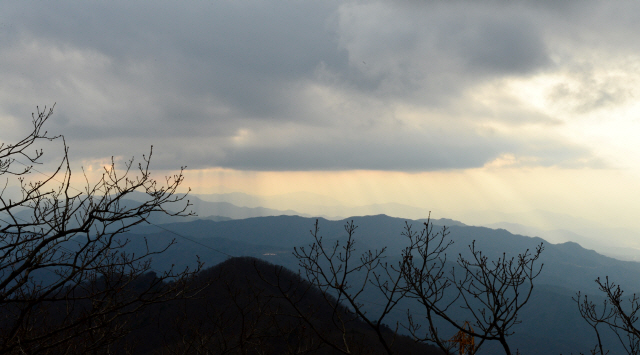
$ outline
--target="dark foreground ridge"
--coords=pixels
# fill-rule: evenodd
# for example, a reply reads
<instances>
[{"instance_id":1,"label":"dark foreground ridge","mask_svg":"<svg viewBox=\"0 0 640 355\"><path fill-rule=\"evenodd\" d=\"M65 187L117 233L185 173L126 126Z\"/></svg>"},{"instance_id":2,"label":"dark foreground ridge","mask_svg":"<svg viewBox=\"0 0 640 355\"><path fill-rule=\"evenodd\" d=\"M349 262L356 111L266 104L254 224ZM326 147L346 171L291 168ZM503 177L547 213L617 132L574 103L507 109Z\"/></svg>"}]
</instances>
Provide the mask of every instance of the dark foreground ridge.
<instances>
[{"instance_id":1,"label":"dark foreground ridge","mask_svg":"<svg viewBox=\"0 0 640 355\"><path fill-rule=\"evenodd\" d=\"M336 300L312 287L297 274L289 270L265 261L250 257L236 257L201 272L194 283L204 287L195 297L154 305L121 321L118 326L133 329L111 347L111 353L160 354L337 354L341 353L327 344L327 339L334 343L347 342L352 354L385 354L377 338L377 334L344 307L332 308ZM399 354L441 354L437 348L424 344L417 344L408 336L397 336L392 349ZM391 339L394 335L394 329L383 327L385 338Z\"/></svg>"}]
</instances>

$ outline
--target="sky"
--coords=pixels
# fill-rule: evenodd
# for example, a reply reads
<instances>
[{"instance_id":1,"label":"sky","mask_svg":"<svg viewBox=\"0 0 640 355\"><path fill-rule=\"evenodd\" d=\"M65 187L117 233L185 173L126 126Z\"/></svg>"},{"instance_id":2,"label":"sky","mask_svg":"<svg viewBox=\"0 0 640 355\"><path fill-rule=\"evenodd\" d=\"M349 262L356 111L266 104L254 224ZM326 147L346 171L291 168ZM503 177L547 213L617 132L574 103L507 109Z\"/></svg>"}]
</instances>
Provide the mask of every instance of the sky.
<instances>
[{"instance_id":1,"label":"sky","mask_svg":"<svg viewBox=\"0 0 640 355\"><path fill-rule=\"evenodd\" d=\"M640 95L639 2L631 1L379 1L322 1L314 2L256 1L82 1L30 2L9 0L0 3L0 142L11 142L28 132L32 111L55 103L55 111L46 128L51 134L64 134L73 164L92 174L113 158L120 163L134 156L138 159L154 145L152 167L158 177L186 166L186 183L197 194L239 192L261 195L313 192L352 206L392 202L430 209L434 216L482 220L482 210L523 215L536 210L568 215L608 226L619 226L640 230ZM42 161L57 161L60 146L50 148Z\"/></svg>"}]
</instances>

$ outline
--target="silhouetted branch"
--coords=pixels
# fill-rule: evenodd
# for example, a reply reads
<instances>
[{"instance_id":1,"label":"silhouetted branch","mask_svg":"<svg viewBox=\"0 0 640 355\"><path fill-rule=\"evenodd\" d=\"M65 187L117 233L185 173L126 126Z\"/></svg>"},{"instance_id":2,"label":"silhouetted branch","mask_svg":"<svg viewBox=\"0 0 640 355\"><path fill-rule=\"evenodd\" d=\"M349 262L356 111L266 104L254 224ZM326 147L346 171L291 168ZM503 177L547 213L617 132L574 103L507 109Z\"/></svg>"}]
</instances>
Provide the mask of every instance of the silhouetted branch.
<instances>
[{"instance_id":1,"label":"silhouetted branch","mask_svg":"<svg viewBox=\"0 0 640 355\"><path fill-rule=\"evenodd\" d=\"M80 353L106 347L127 333L127 319L148 305L188 295L188 282L199 269L178 271L171 270L158 274L152 273L149 256L165 251L172 243L159 250L148 249L139 255L127 253L126 248L130 241L119 236L124 232L142 222L154 211L176 216L187 216L188 201L176 212L170 212L164 206L184 200L186 195L177 196L177 190L184 180L183 171L166 178L164 185L152 178L150 170L151 153L135 166L133 158L125 163L124 171L118 170L113 159L97 182L91 183L84 173L85 187L81 190L71 186L72 172L69 161L69 150L62 136L48 136L42 127L54 111L46 109L34 115L32 132L16 143L0 143L0 175L13 177L20 187L22 198L10 201L0 194L0 327L0 353L54 353L69 352ZM35 142L42 139L61 140L63 155L56 169L42 179L26 180L35 170L30 166L14 169L19 157L34 165L43 154L41 149L30 155L26 152ZM133 203L124 199L135 192L144 192L148 198L143 202Z\"/></svg>"},{"instance_id":2,"label":"silhouetted branch","mask_svg":"<svg viewBox=\"0 0 640 355\"><path fill-rule=\"evenodd\" d=\"M612 331L623 347L627 354L640 354L640 331L638 327L638 312L640 312L640 297L634 293L631 297L625 300L623 296L624 292L617 283L611 282L607 276L604 281L599 278L595 281L598 285L600 291L606 296L600 308L585 295L583 297L579 291L574 299L577 304L581 316L594 330L598 342L595 348L600 354L607 354L602 343L600 325L604 325Z\"/></svg>"},{"instance_id":3,"label":"silhouetted branch","mask_svg":"<svg viewBox=\"0 0 640 355\"><path fill-rule=\"evenodd\" d=\"M533 290L533 280L539 276L543 265L537 266L537 262L543 250L542 244L533 252L527 250L515 257L509 258L505 254L493 262L475 247L475 242L469 246L471 259L459 255L457 262L458 270L451 268L447 261L447 250L454 242L448 239L447 227L435 233L429 219L422 230L416 233L407 222L402 235L407 238L408 244L402 251L398 262L391 265L384 262L386 249L365 252L356 258L354 233L357 227L351 222L345 225L347 237L343 245L338 240L330 246L325 245L319 233L318 220L311 232L314 242L308 247L296 248L294 252L304 275L311 284L321 289L324 294L335 295L335 315L341 305L376 332L380 344L388 354L392 354L394 337L388 338L383 331L383 322L388 314L396 308L402 299L411 299L417 301L428 325L424 331L411 312L407 311L407 324L396 324L396 335L399 325L408 330L418 342L434 343L447 354L455 353L456 344L440 333L439 325L448 324L466 337L478 338L479 342L473 345L474 352L486 341L499 341L507 355L512 353L506 338L513 334L512 327L520 322L517 315L529 300ZM376 317L369 314L362 296L368 286L383 297L380 314ZM452 307L459 307L467 312L472 327L451 317ZM348 343L330 345L344 353L349 353ZM346 328L340 322L336 322L336 328L344 333Z\"/></svg>"}]
</instances>

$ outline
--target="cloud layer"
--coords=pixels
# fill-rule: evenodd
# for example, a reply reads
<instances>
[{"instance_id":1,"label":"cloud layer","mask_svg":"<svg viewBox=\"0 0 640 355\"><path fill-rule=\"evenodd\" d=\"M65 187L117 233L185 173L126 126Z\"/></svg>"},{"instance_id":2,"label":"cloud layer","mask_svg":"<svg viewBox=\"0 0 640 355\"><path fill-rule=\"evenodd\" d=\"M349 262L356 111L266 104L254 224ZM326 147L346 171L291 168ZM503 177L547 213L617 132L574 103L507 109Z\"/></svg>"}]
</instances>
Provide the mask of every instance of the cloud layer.
<instances>
[{"instance_id":1,"label":"cloud layer","mask_svg":"<svg viewBox=\"0 0 640 355\"><path fill-rule=\"evenodd\" d=\"M604 164L589 146L573 142L558 132L571 115L555 116L549 112L582 113L616 105L632 96L623 74L603 77L597 69L614 59L626 63L637 50L633 2L620 2L615 5L520 2L516 4L461 2L348 2L288 3L276 1L246 2L84 2L29 3L16 1L3 3L0 13L0 125L8 128L0 133L1 139L11 139L26 128L35 105L58 103L49 131L66 135L73 158L91 160L113 155L129 156L146 152L151 144L156 145L156 167L168 168L186 165L192 168L222 167L265 171L361 169L419 171L474 168L505 160L522 164L550 166L599 166ZM513 90L512 82L530 80L539 76L566 76L546 92L543 99L561 109L544 110Z\"/></svg>"}]
</instances>

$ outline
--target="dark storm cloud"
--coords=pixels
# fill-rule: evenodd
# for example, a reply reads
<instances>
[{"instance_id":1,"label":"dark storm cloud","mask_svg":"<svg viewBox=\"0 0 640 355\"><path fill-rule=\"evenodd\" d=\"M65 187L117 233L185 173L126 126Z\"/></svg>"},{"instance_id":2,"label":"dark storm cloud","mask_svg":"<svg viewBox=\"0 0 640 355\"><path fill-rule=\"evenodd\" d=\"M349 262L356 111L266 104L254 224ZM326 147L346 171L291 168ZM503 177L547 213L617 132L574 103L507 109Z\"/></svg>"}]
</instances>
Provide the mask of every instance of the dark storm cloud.
<instances>
[{"instance_id":1,"label":"dark storm cloud","mask_svg":"<svg viewBox=\"0 0 640 355\"><path fill-rule=\"evenodd\" d=\"M500 133L481 135L488 119L515 127L533 124L558 124L556 119L513 105L505 109L485 108L468 97L476 85L506 77L525 77L557 66L550 54L549 43L555 43L547 28L562 29L565 24L555 18L554 4L530 6L498 3L444 2L420 3L262 2L52 2L4 2L0 14L0 77L0 119L15 125L23 125L36 104L58 103L49 131L65 134L77 158L97 158L112 155L129 156L147 151L149 145L155 144L158 167L173 167L177 164L198 168L218 166L255 170L373 169L411 171L479 167L503 154L538 155L545 165L590 158L587 150L554 140L552 152L540 152L537 138ZM421 113L408 118L399 113L409 107ZM570 15L583 10L565 7L561 10Z\"/></svg>"},{"instance_id":2,"label":"dark storm cloud","mask_svg":"<svg viewBox=\"0 0 640 355\"><path fill-rule=\"evenodd\" d=\"M536 140L528 150L520 148L518 142L513 141L509 142L471 137L466 141L446 142L435 140L424 142L423 137L415 136L387 137L376 140L369 137L354 137L349 141L297 143L284 147L270 147L263 149L247 149L243 147L232 150L220 160L224 166L240 169L261 170L290 170L293 164L299 170L348 170L352 169L408 171L412 172L433 170L477 168L481 167L489 161L499 158L507 150L530 159L517 165L531 165L549 166L556 165L576 167L584 166L602 167L601 162L593 160L580 161L589 156L589 152L579 147L569 149L565 146L558 146L557 142L543 139ZM532 153L535 155L525 156Z\"/></svg>"},{"instance_id":3,"label":"dark storm cloud","mask_svg":"<svg viewBox=\"0 0 640 355\"><path fill-rule=\"evenodd\" d=\"M362 88L387 95L394 94L404 99L436 102L460 95L466 88L488 78L512 75L527 75L552 65L541 32L522 10L513 6L496 7L468 2L405 4L401 6L391 6L387 3L369 3L344 6L341 10L339 28L341 46L347 50L351 64L358 69L352 81L367 83Z\"/></svg>"},{"instance_id":4,"label":"dark storm cloud","mask_svg":"<svg viewBox=\"0 0 640 355\"><path fill-rule=\"evenodd\" d=\"M543 42L536 28L526 21L512 18L508 19L497 19L492 22L484 22L472 25L464 24L459 29L452 28L449 36L443 36L443 39L453 52L457 53L459 58L465 58L465 63L469 71L482 70L492 73L521 74L526 74L544 67L550 62Z\"/></svg>"},{"instance_id":5,"label":"dark storm cloud","mask_svg":"<svg viewBox=\"0 0 640 355\"><path fill-rule=\"evenodd\" d=\"M228 105L236 116L246 116L291 119L291 90L295 90L295 81L309 79L319 62L334 63L344 56L336 51L332 33L325 28L325 22L330 10L326 5L307 5L295 7L284 3L240 2L193 3L187 5L169 2L152 6L140 2L102 3L73 3L67 5L47 4L31 9L15 12L11 18L21 18L21 30L25 37L34 38L57 47L98 51L111 61L103 74L138 88L141 96L152 94L161 98L153 104L166 104L169 110L175 103L164 99L174 97L188 105L203 105L197 99L216 99L216 104ZM195 112L195 115L183 115L179 121L202 118L217 120L203 112ZM136 68L142 68L144 73L136 73ZM60 75L54 72L50 76Z\"/></svg>"}]
</instances>

